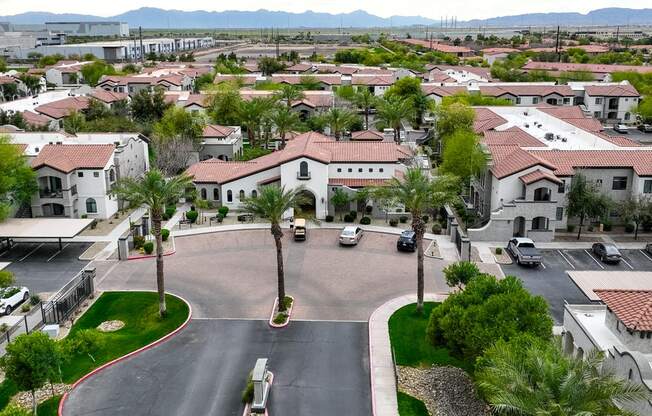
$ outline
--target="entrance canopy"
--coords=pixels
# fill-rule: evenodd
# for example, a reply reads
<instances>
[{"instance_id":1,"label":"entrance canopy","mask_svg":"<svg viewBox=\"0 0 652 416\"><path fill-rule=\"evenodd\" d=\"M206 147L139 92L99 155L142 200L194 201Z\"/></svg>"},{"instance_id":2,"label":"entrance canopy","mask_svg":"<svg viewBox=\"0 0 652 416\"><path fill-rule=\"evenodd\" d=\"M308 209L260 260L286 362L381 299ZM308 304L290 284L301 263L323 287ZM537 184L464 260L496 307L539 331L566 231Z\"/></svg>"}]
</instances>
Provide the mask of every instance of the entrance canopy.
<instances>
[{"instance_id":1,"label":"entrance canopy","mask_svg":"<svg viewBox=\"0 0 652 416\"><path fill-rule=\"evenodd\" d=\"M51 239L73 238L93 223L92 219L47 218L10 218L0 223L0 238L36 238Z\"/></svg>"}]
</instances>

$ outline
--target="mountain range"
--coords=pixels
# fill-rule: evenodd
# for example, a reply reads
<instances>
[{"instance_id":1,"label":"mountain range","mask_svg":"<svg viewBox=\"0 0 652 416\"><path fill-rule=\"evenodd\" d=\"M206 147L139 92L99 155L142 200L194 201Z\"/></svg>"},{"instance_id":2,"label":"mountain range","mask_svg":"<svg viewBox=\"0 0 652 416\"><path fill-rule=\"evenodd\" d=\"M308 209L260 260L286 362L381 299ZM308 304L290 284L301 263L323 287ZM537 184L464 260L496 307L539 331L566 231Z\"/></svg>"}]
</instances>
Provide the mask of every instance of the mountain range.
<instances>
[{"instance_id":1,"label":"mountain range","mask_svg":"<svg viewBox=\"0 0 652 416\"><path fill-rule=\"evenodd\" d=\"M169 10L144 7L109 17L66 13L60 14L45 12L30 12L9 16L0 16L0 22L10 22L16 24L42 24L48 21L116 21L127 22L131 27L180 29L185 28L209 29L214 28L268 28L273 27L290 28L353 28L428 25L435 27L440 26L440 20L416 16L394 16L387 18L376 16L361 10L348 13L333 14L308 11L301 13L263 10L253 11L228 11L218 12ZM586 14L576 13L537 13L479 19L458 22L457 27L496 26L530 26L557 25L568 26L609 25L652 25L652 9L603 8L592 11Z\"/></svg>"}]
</instances>

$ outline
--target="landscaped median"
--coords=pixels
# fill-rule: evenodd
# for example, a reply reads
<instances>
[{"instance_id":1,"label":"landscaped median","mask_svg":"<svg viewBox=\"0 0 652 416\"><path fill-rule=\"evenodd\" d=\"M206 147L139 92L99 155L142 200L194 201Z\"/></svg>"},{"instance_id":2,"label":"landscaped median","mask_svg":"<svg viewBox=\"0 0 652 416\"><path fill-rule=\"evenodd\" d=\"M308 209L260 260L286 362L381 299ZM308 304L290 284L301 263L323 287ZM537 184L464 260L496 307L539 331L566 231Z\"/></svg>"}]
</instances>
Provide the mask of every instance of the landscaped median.
<instances>
[{"instance_id":1,"label":"landscaped median","mask_svg":"<svg viewBox=\"0 0 652 416\"><path fill-rule=\"evenodd\" d=\"M147 348L159 342L184 327L190 319L191 311L190 306L182 299L171 294L166 294L167 314L165 318L160 318L158 314L158 296L156 292L105 292L95 302L75 323L66 338L74 339L75 335L91 333L95 341L92 350L77 351L69 354L61 368L61 376L59 381L72 388L90 375L136 351ZM39 416L61 414L67 393L66 392L60 405L59 395L39 404ZM17 391L16 385L6 380L0 386L0 408L5 408ZM103 327L109 327L106 333L97 328L104 323ZM43 390L48 390L50 386L46 385Z\"/></svg>"}]
</instances>

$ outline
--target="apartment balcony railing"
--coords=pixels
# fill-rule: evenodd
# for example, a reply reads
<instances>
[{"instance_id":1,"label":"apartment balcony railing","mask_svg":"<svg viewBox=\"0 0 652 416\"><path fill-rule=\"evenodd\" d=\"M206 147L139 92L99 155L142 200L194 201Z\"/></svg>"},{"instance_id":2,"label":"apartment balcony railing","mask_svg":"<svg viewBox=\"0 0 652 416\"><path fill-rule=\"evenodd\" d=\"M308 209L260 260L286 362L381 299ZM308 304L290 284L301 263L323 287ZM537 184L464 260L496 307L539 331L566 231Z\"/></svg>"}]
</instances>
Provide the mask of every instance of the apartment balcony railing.
<instances>
[{"instance_id":1,"label":"apartment balcony railing","mask_svg":"<svg viewBox=\"0 0 652 416\"><path fill-rule=\"evenodd\" d=\"M307 172L297 172L297 179L300 180L310 180L311 178L311 172L309 171Z\"/></svg>"},{"instance_id":2,"label":"apartment balcony railing","mask_svg":"<svg viewBox=\"0 0 652 416\"><path fill-rule=\"evenodd\" d=\"M63 198L63 190L61 189L57 189L53 190L49 189L39 189L39 194L40 198Z\"/></svg>"}]
</instances>

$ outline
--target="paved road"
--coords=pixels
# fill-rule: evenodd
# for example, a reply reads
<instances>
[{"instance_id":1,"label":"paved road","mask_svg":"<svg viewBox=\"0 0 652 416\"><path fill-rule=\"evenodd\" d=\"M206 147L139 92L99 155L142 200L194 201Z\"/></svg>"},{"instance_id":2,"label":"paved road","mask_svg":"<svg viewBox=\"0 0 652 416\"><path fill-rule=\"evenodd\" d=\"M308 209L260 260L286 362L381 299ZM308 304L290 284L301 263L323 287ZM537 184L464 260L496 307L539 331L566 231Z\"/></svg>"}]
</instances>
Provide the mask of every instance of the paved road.
<instances>
[{"instance_id":1,"label":"paved road","mask_svg":"<svg viewBox=\"0 0 652 416\"><path fill-rule=\"evenodd\" d=\"M376 307L395 297L416 292L416 254L396 252L396 236L368 232L357 247L342 247L337 244L338 230L309 230L307 242L295 242L288 238L283 239L286 277L286 291L296 298L294 318L328 320L367 320ZM268 230L249 230L207 234L175 239L177 254L166 258L166 289L187 299L192 304L195 317L268 319L276 291L276 260L273 240ZM100 290L155 289L155 262L151 259L116 263L108 262L97 262ZM425 259L426 292L446 292L448 288L443 279L441 270L447 263L439 260ZM494 274L501 273L498 265L482 265L483 269Z\"/></svg>"},{"instance_id":2,"label":"paved road","mask_svg":"<svg viewBox=\"0 0 652 416\"><path fill-rule=\"evenodd\" d=\"M287 328L272 331L266 322L237 320L193 320L187 328L165 343L107 369L88 379L71 393L64 409L64 415L76 416L91 415L95 416L124 414L135 415L164 415L241 416L243 409L240 399L247 375L257 358L269 357L269 368L275 375L268 408L271 415L352 416L367 416L371 414L370 397L367 324L363 323L307 322L292 322Z\"/></svg>"},{"instance_id":3,"label":"paved road","mask_svg":"<svg viewBox=\"0 0 652 416\"><path fill-rule=\"evenodd\" d=\"M58 290L88 264L88 261L81 261L77 259L92 243L64 243L64 249L60 252L58 243L29 243L19 242L10 250L0 254L0 262L12 262L5 269L15 273L17 284L28 287L31 293L55 292Z\"/></svg>"}]
</instances>

